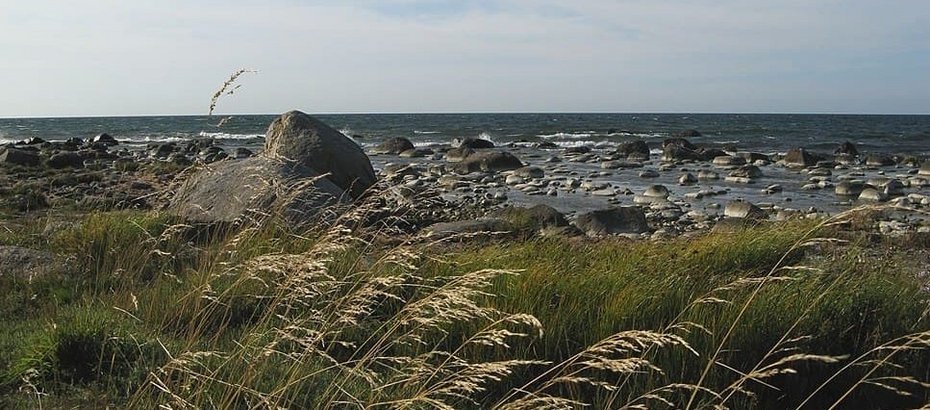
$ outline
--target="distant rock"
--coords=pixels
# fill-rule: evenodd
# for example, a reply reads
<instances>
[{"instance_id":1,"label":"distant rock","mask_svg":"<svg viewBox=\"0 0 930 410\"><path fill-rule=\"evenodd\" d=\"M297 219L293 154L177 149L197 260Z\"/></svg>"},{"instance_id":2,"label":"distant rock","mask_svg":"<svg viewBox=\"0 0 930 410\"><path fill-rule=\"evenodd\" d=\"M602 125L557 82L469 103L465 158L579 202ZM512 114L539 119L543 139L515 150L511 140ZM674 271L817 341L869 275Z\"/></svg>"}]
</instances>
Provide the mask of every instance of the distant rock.
<instances>
[{"instance_id":1,"label":"distant rock","mask_svg":"<svg viewBox=\"0 0 930 410\"><path fill-rule=\"evenodd\" d=\"M650 155L650 150L647 144L644 141L639 140L626 142L619 145L616 150L616 153L636 160L648 160Z\"/></svg>"},{"instance_id":2,"label":"distant rock","mask_svg":"<svg viewBox=\"0 0 930 410\"><path fill-rule=\"evenodd\" d=\"M846 141L836 148L834 152L835 155L846 155L855 157L859 155L859 152L856 146L851 141Z\"/></svg>"},{"instance_id":3,"label":"distant rock","mask_svg":"<svg viewBox=\"0 0 930 410\"><path fill-rule=\"evenodd\" d=\"M296 162L322 174L328 174L326 178L356 198L360 197L365 191L376 182L376 177L369 159L359 145L341 133L322 122L300 111L291 111L280 116L271 123L266 134L264 156Z\"/></svg>"},{"instance_id":4,"label":"distant rock","mask_svg":"<svg viewBox=\"0 0 930 410\"><path fill-rule=\"evenodd\" d=\"M388 154L397 155L405 151L415 149L414 144L406 138L400 137L393 137L384 141L374 148L371 151L378 154Z\"/></svg>"},{"instance_id":5,"label":"distant rock","mask_svg":"<svg viewBox=\"0 0 930 410\"><path fill-rule=\"evenodd\" d=\"M456 148L485 149L496 148L493 142L484 139L476 138L465 138L460 140L453 140L452 146Z\"/></svg>"},{"instance_id":6,"label":"distant rock","mask_svg":"<svg viewBox=\"0 0 930 410\"><path fill-rule=\"evenodd\" d=\"M803 148L793 148L788 151L783 159L784 164L789 167L806 167L815 165L821 158L809 152Z\"/></svg>"},{"instance_id":7,"label":"distant rock","mask_svg":"<svg viewBox=\"0 0 930 410\"><path fill-rule=\"evenodd\" d=\"M603 210L599 210L586 213L579 215L575 221L574 225L589 236L596 236L618 234L637 234L649 231L649 227L646 219L645 214L641 208L634 206L627 206Z\"/></svg>"},{"instance_id":8,"label":"distant rock","mask_svg":"<svg viewBox=\"0 0 930 410\"><path fill-rule=\"evenodd\" d=\"M65 168L84 168L84 158L76 152L64 151L51 155L46 163L49 167L58 169Z\"/></svg>"},{"instance_id":9,"label":"distant rock","mask_svg":"<svg viewBox=\"0 0 930 410\"><path fill-rule=\"evenodd\" d=\"M115 146L120 143L113 137L106 133L103 133L96 136L91 141L96 144L101 144L107 146Z\"/></svg>"},{"instance_id":10,"label":"distant rock","mask_svg":"<svg viewBox=\"0 0 930 410\"><path fill-rule=\"evenodd\" d=\"M457 173L464 174L481 171L488 172L504 171L517 169L525 166L518 158L511 153L506 151L480 151L470 155L460 162L454 165L454 169Z\"/></svg>"},{"instance_id":11,"label":"distant rock","mask_svg":"<svg viewBox=\"0 0 930 410\"><path fill-rule=\"evenodd\" d=\"M726 204L724 211L724 216L732 218L763 219L767 218L767 214L757 206L751 203L743 201L731 201Z\"/></svg>"}]
</instances>

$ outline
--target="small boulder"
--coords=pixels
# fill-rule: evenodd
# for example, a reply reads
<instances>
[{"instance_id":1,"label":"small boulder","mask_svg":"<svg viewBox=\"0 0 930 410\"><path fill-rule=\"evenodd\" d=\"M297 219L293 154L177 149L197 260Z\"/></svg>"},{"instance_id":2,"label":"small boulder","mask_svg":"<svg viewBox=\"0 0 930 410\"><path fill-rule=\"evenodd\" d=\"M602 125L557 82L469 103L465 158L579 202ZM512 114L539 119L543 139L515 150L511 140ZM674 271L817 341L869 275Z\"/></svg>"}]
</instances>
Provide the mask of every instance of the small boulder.
<instances>
[{"instance_id":1,"label":"small boulder","mask_svg":"<svg viewBox=\"0 0 930 410\"><path fill-rule=\"evenodd\" d=\"M731 201L726 204L724 211L724 216L729 218L762 219L767 218L767 214L759 207L749 202L741 201Z\"/></svg>"},{"instance_id":2,"label":"small boulder","mask_svg":"<svg viewBox=\"0 0 930 410\"><path fill-rule=\"evenodd\" d=\"M465 147L458 147L447 150L444 156L446 161L455 163L460 162L475 152L473 149Z\"/></svg>"},{"instance_id":3,"label":"small boulder","mask_svg":"<svg viewBox=\"0 0 930 410\"><path fill-rule=\"evenodd\" d=\"M481 171L487 172L513 170L525 166L518 158L511 153L506 151L481 151L470 155L454 166L454 170L460 174L464 174Z\"/></svg>"},{"instance_id":4,"label":"small boulder","mask_svg":"<svg viewBox=\"0 0 930 410\"><path fill-rule=\"evenodd\" d=\"M716 166L725 167L729 167L745 165L746 161L744 158L736 156L724 155L726 156L718 156L713 159L713 164Z\"/></svg>"},{"instance_id":5,"label":"small boulder","mask_svg":"<svg viewBox=\"0 0 930 410\"><path fill-rule=\"evenodd\" d=\"M7 147L0 154L0 164L4 165L25 166L31 167L40 165L40 158L36 153L22 149Z\"/></svg>"},{"instance_id":6,"label":"small boulder","mask_svg":"<svg viewBox=\"0 0 930 410\"><path fill-rule=\"evenodd\" d=\"M880 154L870 154L866 157L865 162L866 166L873 167L877 167L892 166L897 164L894 159L889 156Z\"/></svg>"},{"instance_id":7,"label":"small boulder","mask_svg":"<svg viewBox=\"0 0 930 410\"><path fill-rule=\"evenodd\" d=\"M84 168L84 159L79 153L68 151L63 151L50 156L46 163L49 167L57 169L68 168Z\"/></svg>"},{"instance_id":8,"label":"small boulder","mask_svg":"<svg viewBox=\"0 0 930 410\"><path fill-rule=\"evenodd\" d=\"M669 190L663 185L652 185L647 187L643 194L644 197L666 199L669 195Z\"/></svg>"},{"instance_id":9,"label":"small boulder","mask_svg":"<svg viewBox=\"0 0 930 410\"><path fill-rule=\"evenodd\" d=\"M617 234L638 234L649 231L649 227L644 213L642 209L636 206L626 206L603 210L593 211L579 215L574 224L588 236L595 236Z\"/></svg>"},{"instance_id":10,"label":"small boulder","mask_svg":"<svg viewBox=\"0 0 930 410\"><path fill-rule=\"evenodd\" d=\"M525 229L538 230L549 227L562 227L570 225L562 213L548 205L540 204L528 208L520 207L505 207L495 212L493 216L503 219L509 222L514 226Z\"/></svg>"},{"instance_id":11,"label":"small boulder","mask_svg":"<svg viewBox=\"0 0 930 410\"><path fill-rule=\"evenodd\" d=\"M103 133L96 136L91 141L96 144L100 144L106 146L115 146L120 143L113 137L106 133Z\"/></svg>"},{"instance_id":12,"label":"small boulder","mask_svg":"<svg viewBox=\"0 0 930 410\"><path fill-rule=\"evenodd\" d=\"M535 166L527 166L516 169L512 174L523 178L533 179L538 178L542 178L545 176L545 172L542 168Z\"/></svg>"},{"instance_id":13,"label":"small boulder","mask_svg":"<svg viewBox=\"0 0 930 410\"><path fill-rule=\"evenodd\" d=\"M400 137L394 137L386 140L381 143L371 151L377 154L388 154L397 155L405 151L410 150L415 148L412 142L406 138Z\"/></svg>"},{"instance_id":14,"label":"small boulder","mask_svg":"<svg viewBox=\"0 0 930 410\"><path fill-rule=\"evenodd\" d=\"M784 164L789 167L806 167L815 165L819 160L820 158L802 148L793 148L788 151L783 159Z\"/></svg>"},{"instance_id":15,"label":"small boulder","mask_svg":"<svg viewBox=\"0 0 930 410\"><path fill-rule=\"evenodd\" d=\"M835 194L838 196L848 197L855 196L857 197L861 194L865 187L865 184L861 181L855 180L850 181L841 181L835 185Z\"/></svg>"},{"instance_id":16,"label":"small boulder","mask_svg":"<svg viewBox=\"0 0 930 410\"><path fill-rule=\"evenodd\" d=\"M494 143L488 140L483 139L479 138L469 138L471 137L458 140L459 139L453 140L452 146L457 148L486 149L495 148Z\"/></svg>"},{"instance_id":17,"label":"small boulder","mask_svg":"<svg viewBox=\"0 0 930 410\"><path fill-rule=\"evenodd\" d=\"M846 141L836 148L834 152L835 155L839 155L850 156L854 157L859 155L858 149L856 147L852 142Z\"/></svg>"}]
</instances>

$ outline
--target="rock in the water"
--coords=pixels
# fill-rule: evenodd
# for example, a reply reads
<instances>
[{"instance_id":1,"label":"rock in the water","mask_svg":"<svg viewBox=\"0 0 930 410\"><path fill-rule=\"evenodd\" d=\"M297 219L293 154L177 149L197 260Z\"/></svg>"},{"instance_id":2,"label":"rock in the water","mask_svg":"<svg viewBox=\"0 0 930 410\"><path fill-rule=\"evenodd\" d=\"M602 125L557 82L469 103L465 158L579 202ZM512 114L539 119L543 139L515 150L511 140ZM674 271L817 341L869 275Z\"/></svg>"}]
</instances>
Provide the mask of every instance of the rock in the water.
<instances>
[{"instance_id":1,"label":"rock in the water","mask_svg":"<svg viewBox=\"0 0 930 410\"><path fill-rule=\"evenodd\" d=\"M414 149L415 148L412 142L406 138L400 137L396 137L385 140L371 151L378 154L391 154L396 155L408 150Z\"/></svg>"},{"instance_id":2,"label":"rock in the water","mask_svg":"<svg viewBox=\"0 0 930 410\"><path fill-rule=\"evenodd\" d=\"M718 156L713 159L713 164L717 166L726 167L746 165L746 161L743 157L733 156L725 155L727 156Z\"/></svg>"},{"instance_id":3,"label":"rock in the water","mask_svg":"<svg viewBox=\"0 0 930 410\"><path fill-rule=\"evenodd\" d=\"M637 159L641 159L644 158L648 160L650 153L648 145L644 141L639 140L622 143L617 149L615 153L628 157L632 156Z\"/></svg>"},{"instance_id":4,"label":"rock in the water","mask_svg":"<svg viewBox=\"0 0 930 410\"><path fill-rule=\"evenodd\" d=\"M859 200L864 201L880 202L884 201L888 199L887 195L880 191L871 187L867 187L869 188L864 188L858 197Z\"/></svg>"},{"instance_id":5,"label":"rock in the water","mask_svg":"<svg viewBox=\"0 0 930 410\"><path fill-rule=\"evenodd\" d=\"M426 148L415 148L413 149L409 149L397 154L401 157L406 158L420 158L435 154L433 150Z\"/></svg>"},{"instance_id":6,"label":"rock in the water","mask_svg":"<svg viewBox=\"0 0 930 410\"><path fill-rule=\"evenodd\" d=\"M663 185L651 185L644 191L643 196L651 198L667 198L669 195L669 190Z\"/></svg>"},{"instance_id":7,"label":"rock in the water","mask_svg":"<svg viewBox=\"0 0 930 410\"><path fill-rule=\"evenodd\" d=\"M272 122L266 135L265 150L263 155L293 161L323 174L337 186L350 193L353 197L358 198L371 186L376 182L376 177L369 159L358 144L341 133L320 121L300 111L292 111L282 115Z\"/></svg>"},{"instance_id":8,"label":"rock in the water","mask_svg":"<svg viewBox=\"0 0 930 410\"><path fill-rule=\"evenodd\" d=\"M859 196L862 192L865 187L863 181L842 181L835 185L835 194L838 196Z\"/></svg>"},{"instance_id":9,"label":"rock in the water","mask_svg":"<svg viewBox=\"0 0 930 410\"><path fill-rule=\"evenodd\" d=\"M460 162L472 154L476 152L476 151L470 148L464 147L457 147L449 150L445 153L444 157L446 161L455 163Z\"/></svg>"},{"instance_id":10,"label":"rock in the water","mask_svg":"<svg viewBox=\"0 0 930 410\"><path fill-rule=\"evenodd\" d=\"M515 156L509 152L505 151L480 151L470 155L460 162L455 165L454 170L461 174L465 174L473 172L483 171L487 172L492 171L501 171L518 169L524 166L522 162Z\"/></svg>"},{"instance_id":11,"label":"rock in the water","mask_svg":"<svg viewBox=\"0 0 930 410\"><path fill-rule=\"evenodd\" d=\"M314 170L299 163L262 156L258 156L238 161L223 161L212 164L186 180L170 203L169 208L177 212L179 216L194 222L231 222L248 218L262 218L267 214L280 213L287 222L299 225L310 223L322 208L344 201L348 195L338 186Z\"/></svg>"},{"instance_id":12,"label":"rock in the water","mask_svg":"<svg viewBox=\"0 0 930 410\"><path fill-rule=\"evenodd\" d=\"M49 167L58 169L71 167L72 168L84 168L84 160L82 156L76 152L64 151L51 155L46 163Z\"/></svg>"},{"instance_id":13,"label":"rock in the water","mask_svg":"<svg viewBox=\"0 0 930 410\"><path fill-rule=\"evenodd\" d=\"M465 138L460 140L453 140L452 147L459 148L482 149L488 149L496 147L493 142L484 139L476 138Z\"/></svg>"},{"instance_id":14,"label":"rock in the water","mask_svg":"<svg viewBox=\"0 0 930 410\"><path fill-rule=\"evenodd\" d=\"M627 206L589 212L579 215L575 221L575 226L584 232L589 236L594 236L616 234L637 234L649 231L649 227L644 213L642 209L636 206Z\"/></svg>"},{"instance_id":15,"label":"rock in the water","mask_svg":"<svg viewBox=\"0 0 930 410\"><path fill-rule=\"evenodd\" d=\"M101 144L107 146L115 146L119 144L117 140L113 137L106 133L103 133L96 136L91 141L96 144Z\"/></svg>"},{"instance_id":16,"label":"rock in the water","mask_svg":"<svg viewBox=\"0 0 930 410\"><path fill-rule=\"evenodd\" d=\"M7 147L0 154L0 164L7 165L30 166L38 166L40 163L40 159L38 155L31 151L9 147Z\"/></svg>"},{"instance_id":17,"label":"rock in the water","mask_svg":"<svg viewBox=\"0 0 930 410\"><path fill-rule=\"evenodd\" d=\"M874 167L892 166L896 164L893 158L885 155L877 154L871 154L866 157L865 162L867 166Z\"/></svg>"},{"instance_id":18,"label":"rock in the water","mask_svg":"<svg viewBox=\"0 0 930 410\"><path fill-rule=\"evenodd\" d=\"M924 161L920 166L918 173L918 175L926 176L930 176L930 161Z\"/></svg>"},{"instance_id":19,"label":"rock in the water","mask_svg":"<svg viewBox=\"0 0 930 410\"><path fill-rule=\"evenodd\" d=\"M855 145L851 141L846 141L836 148L834 152L835 155L846 155L854 157L860 155Z\"/></svg>"},{"instance_id":20,"label":"rock in the water","mask_svg":"<svg viewBox=\"0 0 930 410\"><path fill-rule=\"evenodd\" d=\"M729 174L730 177L746 178L753 179L762 177L762 172L760 168L754 165L745 165L732 171Z\"/></svg>"},{"instance_id":21,"label":"rock in the water","mask_svg":"<svg viewBox=\"0 0 930 410\"><path fill-rule=\"evenodd\" d=\"M690 173L685 173L679 177L678 181L680 185L689 185L697 183L699 181L697 177Z\"/></svg>"},{"instance_id":22,"label":"rock in the water","mask_svg":"<svg viewBox=\"0 0 930 410\"><path fill-rule=\"evenodd\" d=\"M517 227L525 229L539 230L548 227L560 227L569 226L568 222L562 213L548 205L540 204L528 208L518 207L509 207L503 208L495 212L494 216L505 220Z\"/></svg>"},{"instance_id":23,"label":"rock in the water","mask_svg":"<svg viewBox=\"0 0 930 410\"><path fill-rule=\"evenodd\" d=\"M783 160L785 165L791 167L805 167L814 165L821 159L802 148L793 148L788 151Z\"/></svg>"},{"instance_id":24,"label":"rock in the water","mask_svg":"<svg viewBox=\"0 0 930 410\"><path fill-rule=\"evenodd\" d=\"M767 214L759 207L751 203L743 201L731 201L726 204L724 211L724 216L732 218L764 219L767 217Z\"/></svg>"},{"instance_id":25,"label":"rock in the water","mask_svg":"<svg viewBox=\"0 0 930 410\"><path fill-rule=\"evenodd\" d=\"M517 169L513 171L513 175L519 176L525 178L542 178L545 176L545 172L542 168L534 166L525 166Z\"/></svg>"}]
</instances>

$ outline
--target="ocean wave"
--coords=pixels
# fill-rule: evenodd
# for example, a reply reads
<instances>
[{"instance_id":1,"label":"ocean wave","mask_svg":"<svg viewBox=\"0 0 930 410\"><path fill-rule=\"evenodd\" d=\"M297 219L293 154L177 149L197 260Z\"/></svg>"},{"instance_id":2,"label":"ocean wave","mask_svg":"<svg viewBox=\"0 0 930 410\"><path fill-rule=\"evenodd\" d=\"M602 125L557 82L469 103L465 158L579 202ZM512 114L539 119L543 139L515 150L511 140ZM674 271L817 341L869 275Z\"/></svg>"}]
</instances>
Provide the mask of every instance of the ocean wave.
<instances>
[{"instance_id":1,"label":"ocean wave","mask_svg":"<svg viewBox=\"0 0 930 410\"><path fill-rule=\"evenodd\" d=\"M559 133L547 134L542 134L536 135L540 138L549 139L565 138L570 139L591 138L596 134L588 132L580 133L575 133L557 132Z\"/></svg>"},{"instance_id":2,"label":"ocean wave","mask_svg":"<svg viewBox=\"0 0 930 410\"><path fill-rule=\"evenodd\" d=\"M428 131L414 130L413 132L414 134L423 135L427 135L440 134L443 132L439 131Z\"/></svg>"},{"instance_id":3,"label":"ocean wave","mask_svg":"<svg viewBox=\"0 0 930 410\"><path fill-rule=\"evenodd\" d=\"M256 139L260 138L264 138L264 134L232 134L220 132L205 132L203 131L199 133L199 137L204 137L217 139L236 140Z\"/></svg>"}]
</instances>

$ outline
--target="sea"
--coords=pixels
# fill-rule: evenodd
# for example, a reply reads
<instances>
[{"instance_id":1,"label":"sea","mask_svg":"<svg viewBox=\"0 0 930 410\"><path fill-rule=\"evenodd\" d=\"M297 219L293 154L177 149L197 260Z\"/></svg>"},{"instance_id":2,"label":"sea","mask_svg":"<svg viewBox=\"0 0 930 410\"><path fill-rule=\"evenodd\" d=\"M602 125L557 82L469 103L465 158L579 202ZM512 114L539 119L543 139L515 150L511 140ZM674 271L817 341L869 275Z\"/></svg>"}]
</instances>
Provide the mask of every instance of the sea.
<instances>
[{"instance_id":1,"label":"sea","mask_svg":"<svg viewBox=\"0 0 930 410\"><path fill-rule=\"evenodd\" d=\"M635 139L642 139L655 144L686 129L698 130L702 135L691 139L695 143L768 153L783 152L793 147L804 147L815 151L830 152L843 141L855 142L861 152L900 153L930 157L930 115L824 115L802 114L736 114L562 113L470 114L323 114L315 116L354 139L363 147L371 147L388 137L406 137L419 146L449 143L453 138L480 137L499 143L548 141L564 147L583 145L607 147ZM72 138L88 138L106 132L129 145L143 145L153 142L181 141L206 137L213 138L221 145L233 147L261 147L266 129L276 115L237 115L230 118L223 116L170 116L47 118L0 118L0 145L35 137L51 141Z\"/></svg>"}]
</instances>

